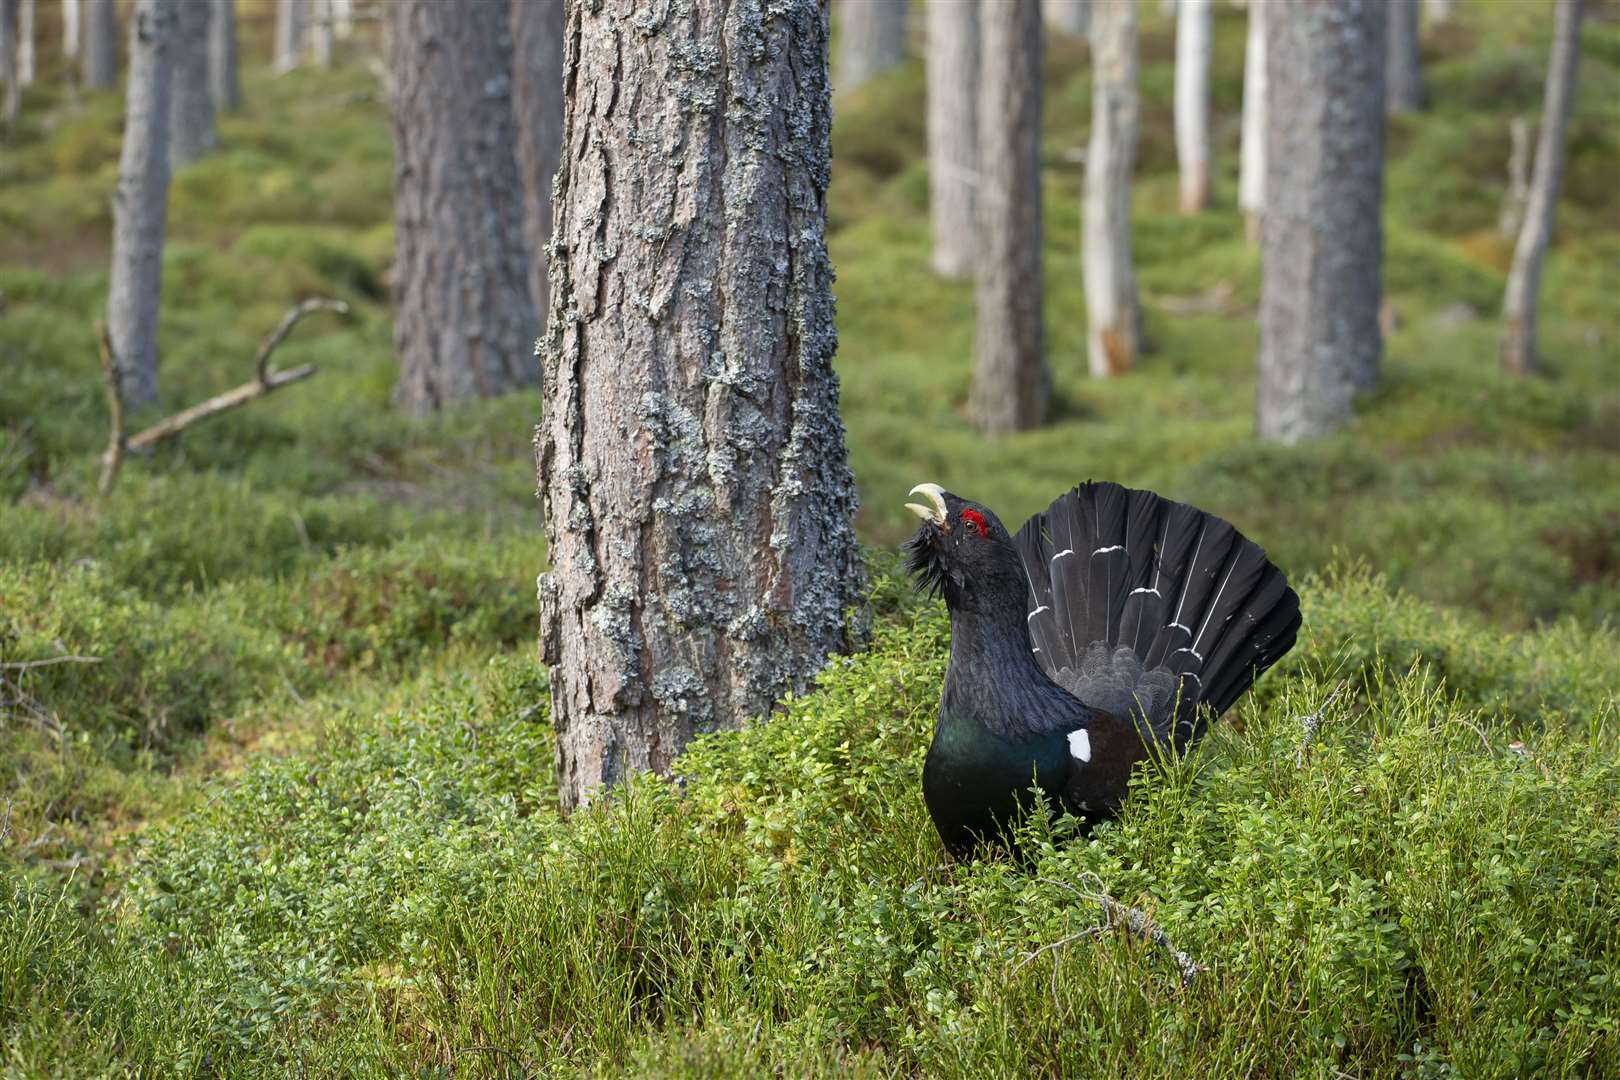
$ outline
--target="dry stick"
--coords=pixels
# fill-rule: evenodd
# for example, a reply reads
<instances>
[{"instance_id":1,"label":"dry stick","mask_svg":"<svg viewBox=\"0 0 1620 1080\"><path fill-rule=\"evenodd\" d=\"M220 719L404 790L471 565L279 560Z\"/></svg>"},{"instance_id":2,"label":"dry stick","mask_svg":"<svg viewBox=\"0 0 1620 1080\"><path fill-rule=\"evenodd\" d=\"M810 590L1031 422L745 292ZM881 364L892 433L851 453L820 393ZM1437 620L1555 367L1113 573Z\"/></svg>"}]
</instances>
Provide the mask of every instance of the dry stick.
<instances>
[{"instance_id":1,"label":"dry stick","mask_svg":"<svg viewBox=\"0 0 1620 1080\"><path fill-rule=\"evenodd\" d=\"M67 655L55 657L17 662L0 663L0 670L17 671L27 670L64 663L84 663L89 664L100 663L102 658L89 656Z\"/></svg>"},{"instance_id":2,"label":"dry stick","mask_svg":"<svg viewBox=\"0 0 1620 1080\"><path fill-rule=\"evenodd\" d=\"M1327 710L1349 683L1349 679L1341 679L1329 696L1317 710L1299 718L1303 731L1302 738L1296 750L1296 767L1302 767L1308 750L1315 739L1323 722Z\"/></svg>"},{"instance_id":3,"label":"dry stick","mask_svg":"<svg viewBox=\"0 0 1620 1080\"><path fill-rule=\"evenodd\" d=\"M102 472L97 491L103 498L107 495L116 479L126 447L125 422L120 384L121 376L118 362L111 343L109 331L105 323L98 323L98 338L110 418L109 444L102 458Z\"/></svg>"},{"instance_id":4,"label":"dry stick","mask_svg":"<svg viewBox=\"0 0 1620 1080\"><path fill-rule=\"evenodd\" d=\"M1045 952L1054 951L1084 937L1097 935L1113 928L1117 921L1122 922L1134 937L1162 949L1179 968L1182 986L1189 986L1197 974L1208 969L1173 944L1165 933L1145 911L1121 903L1108 894L1095 874L1087 874L1098 882L1095 892L1083 892L1067 882L1046 878L1038 880L1067 890L1084 899L1098 904L1104 912L1105 923L1065 937L1025 954L1014 972Z\"/></svg>"}]
</instances>

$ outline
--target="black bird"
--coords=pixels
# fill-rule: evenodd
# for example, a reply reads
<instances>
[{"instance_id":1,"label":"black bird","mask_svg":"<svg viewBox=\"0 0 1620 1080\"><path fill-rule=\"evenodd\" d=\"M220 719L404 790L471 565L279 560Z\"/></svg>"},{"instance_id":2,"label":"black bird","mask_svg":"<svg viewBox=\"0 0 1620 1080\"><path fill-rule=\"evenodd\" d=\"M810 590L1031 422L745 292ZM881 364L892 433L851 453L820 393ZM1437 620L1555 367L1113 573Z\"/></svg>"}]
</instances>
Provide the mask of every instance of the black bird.
<instances>
[{"instance_id":1,"label":"black bird","mask_svg":"<svg viewBox=\"0 0 1620 1080\"><path fill-rule=\"evenodd\" d=\"M907 504L924 522L907 546L910 570L921 586L941 592L951 615L951 652L935 732L922 775L925 802L947 848L960 857L978 840L1001 840L1035 786L1057 805L1092 823L1119 810L1133 766L1165 748L1185 749L1294 643L1300 620L1298 597L1261 549L1220 518L1152 493L1090 481L1061 496L1011 536L990 509L926 483L913 489L929 502Z\"/></svg>"}]
</instances>

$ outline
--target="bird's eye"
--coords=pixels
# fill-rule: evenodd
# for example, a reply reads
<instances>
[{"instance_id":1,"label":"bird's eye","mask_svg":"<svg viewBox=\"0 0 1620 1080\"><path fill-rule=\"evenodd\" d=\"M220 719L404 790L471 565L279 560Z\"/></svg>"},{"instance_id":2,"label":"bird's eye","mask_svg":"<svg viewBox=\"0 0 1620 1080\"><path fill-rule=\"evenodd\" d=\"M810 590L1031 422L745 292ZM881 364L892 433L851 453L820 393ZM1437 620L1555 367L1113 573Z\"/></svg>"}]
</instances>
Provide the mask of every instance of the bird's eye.
<instances>
[{"instance_id":1,"label":"bird's eye","mask_svg":"<svg viewBox=\"0 0 1620 1080\"><path fill-rule=\"evenodd\" d=\"M965 509L961 515L961 519L967 524L977 529L981 538L987 537L988 533L986 521L983 515L974 509Z\"/></svg>"}]
</instances>

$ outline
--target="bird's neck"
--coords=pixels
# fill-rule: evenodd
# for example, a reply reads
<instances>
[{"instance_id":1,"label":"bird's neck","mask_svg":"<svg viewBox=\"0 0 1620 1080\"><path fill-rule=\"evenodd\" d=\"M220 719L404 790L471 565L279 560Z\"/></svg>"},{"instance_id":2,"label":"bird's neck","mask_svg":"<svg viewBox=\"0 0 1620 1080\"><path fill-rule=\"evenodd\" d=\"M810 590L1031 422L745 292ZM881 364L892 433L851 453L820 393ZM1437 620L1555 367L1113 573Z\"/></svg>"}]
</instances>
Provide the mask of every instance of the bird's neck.
<instances>
[{"instance_id":1,"label":"bird's neck","mask_svg":"<svg viewBox=\"0 0 1620 1080\"><path fill-rule=\"evenodd\" d=\"M1046 730L1053 721L1076 714L1085 707L1045 675L1033 653L1021 596L1009 603L975 605L951 610L952 645L942 701L942 711L975 720L1002 738L1021 739L1035 730Z\"/></svg>"}]
</instances>

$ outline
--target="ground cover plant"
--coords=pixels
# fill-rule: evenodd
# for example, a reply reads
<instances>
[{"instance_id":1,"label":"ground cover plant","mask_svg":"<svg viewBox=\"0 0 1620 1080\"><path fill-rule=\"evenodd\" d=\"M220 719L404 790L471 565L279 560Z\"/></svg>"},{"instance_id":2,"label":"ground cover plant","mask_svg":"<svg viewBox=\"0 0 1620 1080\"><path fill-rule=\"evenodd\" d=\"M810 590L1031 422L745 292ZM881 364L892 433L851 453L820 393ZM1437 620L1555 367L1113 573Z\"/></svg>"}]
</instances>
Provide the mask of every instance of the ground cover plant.
<instances>
[{"instance_id":1,"label":"ground cover plant","mask_svg":"<svg viewBox=\"0 0 1620 1080\"><path fill-rule=\"evenodd\" d=\"M1251 438L1258 265L1234 208L1236 125L1222 137L1214 212L1190 219L1176 213L1168 22L1144 15L1144 132L1133 226L1153 350L1133 377L1099 384L1084 377L1077 168L1090 102L1082 43L1049 43L1046 117L1048 326L1060 417L1044 430L987 444L963 420L971 364L972 288L929 275L920 62L838 97L830 244L837 269L843 406L873 560L873 639L767 724L702 741L671 780L647 779L570 820L557 816L544 673L534 659L533 579L544 562L528 444L536 397L522 392L417 421L391 411L387 114L364 67L246 76L245 111L221 122L221 152L176 175L165 264L165 407L186 404L244 380L259 336L304 295L344 298L352 317L302 326L277 359L320 364L320 375L129 462L111 498L94 498L95 460L107 437L93 328L106 294L108 209L122 111L112 95L71 100L43 77L0 168L0 855L0 1069L15 1075L1223 1075L1600 1076L1620 1069L1620 751L1614 673L1620 669L1620 288L1620 198L1610 181L1620 142L1620 32L1601 4L1590 22L1542 329L1550 376L1525 384L1496 374L1496 316L1509 249L1495 234L1510 117L1536 107L1548 28L1515 5L1476 5L1428 46L1432 108L1391 128L1385 281L1395 314L1382 386L1347 433L1300 449L1260 448ZM1233 518L1302 583L1302 642L1191 758L1143 777L1124 817L1086 838L1032 823L1033 863L946 864L915 787L946 655L943 612L914 596L884 556L906 529L901 493L923 479L975 494L1014 521L1088 475L1153 488ZM1103 895L1146 913L1202 970L1188 985L1165 952L1105 923ZM1217 14L1215 110L1237 115L1242 18Z\"/></svg>"}]
</instances>

